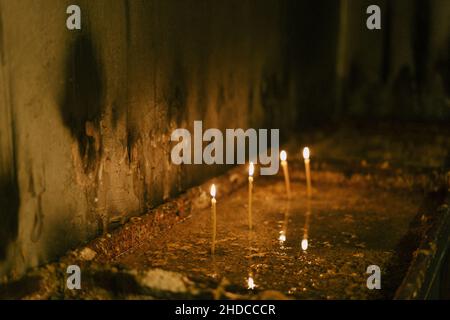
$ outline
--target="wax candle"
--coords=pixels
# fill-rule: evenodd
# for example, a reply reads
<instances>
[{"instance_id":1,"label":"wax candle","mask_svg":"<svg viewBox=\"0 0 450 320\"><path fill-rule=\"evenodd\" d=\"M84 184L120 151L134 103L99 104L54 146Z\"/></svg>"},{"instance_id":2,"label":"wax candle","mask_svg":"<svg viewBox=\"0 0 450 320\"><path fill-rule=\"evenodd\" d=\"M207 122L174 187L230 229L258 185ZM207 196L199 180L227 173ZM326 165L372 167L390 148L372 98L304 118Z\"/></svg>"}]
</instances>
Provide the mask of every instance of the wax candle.
<instances>
[{"instance_id":1,"label":"wax candle","mask_svg":"<svg viewBox=\"0 0 450 320\"><path fill-rule=\"evenodd\" d=\"M311 182L310 163L310 151L308 147L305 147L303 150L303 155L305 166L306 177L307 185L307 192L308 198L311 198L312 193L311 186Z\"/></svg>"},{"instance_id":2,"label":"wax candle","mask_svg":"<svg viewBox=\"0 0 450 320\"><path fill-rule=\"evenodd\" d=\"M213 183L210 190L211 198L211 211L212 231L212 237L211 252L214 256L215 251L216 233L216 197L215 199L216 193L216 188L214 184Z\"/></svg>"},{"instance_id":3,"label":"wax candle","mask_svg":"<svg viewBox=\"0 0 450 320\"><path fill-rule=\"evenodd\" d=\"M289 200L291 196L290 182L288 168L287 159L287 155L286 151L282 150L280 153L281 165L283 170L285 181L287 196Z\"/></svg>"},{"instance_id":4,"label":"wax candle","mask_svg":"<svg viewBox=\"0 0 450 320\"><path fill-rule=\"evenodd\" d=\"M250 162L249 169L249 176L248 180L249 182L248 187L249 185L248 194L248 217L249 229L252 230L252 198L253 182L254 166L253 162Z\"/></svg>"}]
</instances>

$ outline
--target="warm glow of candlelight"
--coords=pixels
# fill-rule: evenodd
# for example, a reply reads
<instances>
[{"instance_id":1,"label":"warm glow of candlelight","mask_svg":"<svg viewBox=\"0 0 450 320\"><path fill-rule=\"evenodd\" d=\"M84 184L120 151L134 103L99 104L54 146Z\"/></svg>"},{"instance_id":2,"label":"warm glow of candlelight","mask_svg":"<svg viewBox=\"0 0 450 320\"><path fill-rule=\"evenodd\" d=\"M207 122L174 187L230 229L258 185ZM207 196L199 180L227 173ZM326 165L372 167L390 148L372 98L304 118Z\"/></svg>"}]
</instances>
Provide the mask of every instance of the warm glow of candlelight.
<instances>
[{"instance_id":1,"label":"warm glow of candlelight","mask_svg":"<svg viewBox=\"0 0 450 320\"><path fill-rule=\"evenodd\" d=\"M249 176L252 177L254 173L254 166L253 162L250 162L249 169Z\"/></svg>"},{"instance_id":2,"label":"warm glow of candlelight","mask_svg":"<svg viewBox=\"0 0 450 320\"><path fill-rule=\"evenodd\" d=\"M303 150L303 154L305 166L306 179L307 183L307 194L308 198L311 198L312 194L311 180L310 165L310 151L308 147L305 147Z\"/></svg>"},{"instance_id":3,"label":"warm glow of candlelight","mask_svg":"<svg viewBox=\"0 0 450 320\"><path fill-rule=\"evenodd\" d=\"M279 241L281 242L285 242L286 240L286 236L284 232L285 231L280 231Z\"/></svg>"},{"instance_id":4,"label":"warm glow of candlelight","mask_svg":"<svg viewBox=\"0 0 450 320\"><path fill-rule=\"evenodd\" d=\"M253 162L250 162L249 168L249 172L248 183L249 181L248 188L249 186L248 193L248 217L249 229L252 230L252 198L253 182L254 166Z\"/></svg>"},{"instance_id":5,"label":"warm glow of candlelight","mask_svg":"<svg viewBox=\"0 0 450 320\"><path fill-rule=\"evenodd\" d=\"M254 280L250 275L248 279L247 278L247 283L248 289L253 290L256 286L254 282Z\"/></svg>"},{"instance_id":6,"label":"warm glow of candlelight","mask_svg":"<svg viewBox=\"0 0 450 320\"><path fill-rule=\"evenodd\" d=\"M305 147L303 150L303 158L306 160L310 158L310 151L308 147Z\"/></svg>"},{"instance_id":7,"label":"warm glow of candlelight","mask_svg":"<svg viewBox=\"0 0 450 320\"><path fill-rule=\"evenodd\" d=\"M308 247L308 241L307 239L303 239L301 243L301 246L304 251L306 251Z\"/></svg>"},{"instance_id":8,"label":"warm glow of candlelight","mask_svg":"<svg viewBox=\"0 0 450 320\"><path fill-rule=\"evenodd\" d=\"M282 166L285 180L286 190L288 199L292 198L291 197L290 182L288 169L288 165L286 159L287 159L287 155L286 151L282 150L280 153L281 165Z\"/></svg>"},{"instance_id":9,"label":"warm glow of candlelight","mask_svg":"<svg viewBox=\"0 0 450 320\"><path fill-rule=\"evenodd\" d=\"M211 252L214 256L215 252L216 234L217 223L216 220L216 197L215 199L216 193L216 189L215 184L212 184L210 189L211 199L211 211L212 231L212 235Z\"/></svg>"}]
</instances>

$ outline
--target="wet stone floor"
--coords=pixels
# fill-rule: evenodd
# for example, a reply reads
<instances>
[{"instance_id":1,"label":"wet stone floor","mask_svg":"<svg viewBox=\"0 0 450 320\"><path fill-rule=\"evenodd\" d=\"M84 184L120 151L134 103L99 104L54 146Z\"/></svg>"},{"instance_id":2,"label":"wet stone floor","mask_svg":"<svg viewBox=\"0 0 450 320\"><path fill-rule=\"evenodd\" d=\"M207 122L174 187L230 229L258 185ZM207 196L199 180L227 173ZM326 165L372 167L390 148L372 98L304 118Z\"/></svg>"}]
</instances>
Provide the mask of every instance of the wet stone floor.
<instances>
[{"instance_id":1,"label":"wet stone floor","mask_svg":"<svg viewBox=\"0 0 450 320\"><path fill-rule=\"evenodd\" d=\"M384 126L373 128L349 128L299 137L287 145L292 194L291 199L287 199L282 170L275 176L255 176L253 199L253 231L248 230L248 207L247 168L242 167L231 170L230 175L213 178L217 186L217 238L215 255L211 255L211 210L207 205L210 199L208 194L209 182L194 189L199 190L205 205L193 209L166 228L160 228L161 222L152 211L138 218L136 223L126 224L95 240L86 247L70 252L58 262L44 266L27 277L32 281L40 281L39 289L20 295L11 289L0 290L0 297L21 297L61 299L100 299L209 298L242 299L387 299L393 298L405 275L426 229L430 226L446 192L440 194L443 185L442 174L449 178L450 141L448 128L405 126ZM306 140L314 152L311 163L313 188L312 199L307 199L304 166L297 147L306 144ZM66 290L66 266L78 262L83 271L83 290ZM372 264L381 268L381 290L367 289L367 268ZM236 169L241 183L230 188L231 177ZM169 205L166 216L179 216ZM193 201L199 196L188 192L184 195ZM150 232L140 235L144 225ZM307 249L302 248L303 239L308 241ZM10 287L20 286L13 282Z\"/></svg>"},{"instance_id":2,"label":"wet stone floor","mask_svg":"<svg viewBox=\"0 0 450 320\"><path fill-rule=\"evenodd\" d=\"M217 206L217 239L215 255L211 256L211 212L209 208L196 212L189 218L173 227L170 231L144 243L118 258L116 262L131 268L159 268L180 273L199 283L214 286L223 282L231 294L251 296L270 291L272 295L300 299L372 299L392 297L406 271L406 264L400 260L397 251L399 243L406 234L411 221L418 213L423 195L399 190L390 190L374 187L369 183L315 181L311 201L307 200L305 181L297 178L292 181L292 195L289 201L286 196L286 190L282 176L272 177L256 177L254 183L253 206L253 230L249 232L247 203L248 197L247 185L222 198L218 185ZM378 265L382 272L382 290L369 290L366 285L367 277L366 268L373 264ZM301 249L304 238L308 240L307 250Z\"/></svg>"}]
</instances>

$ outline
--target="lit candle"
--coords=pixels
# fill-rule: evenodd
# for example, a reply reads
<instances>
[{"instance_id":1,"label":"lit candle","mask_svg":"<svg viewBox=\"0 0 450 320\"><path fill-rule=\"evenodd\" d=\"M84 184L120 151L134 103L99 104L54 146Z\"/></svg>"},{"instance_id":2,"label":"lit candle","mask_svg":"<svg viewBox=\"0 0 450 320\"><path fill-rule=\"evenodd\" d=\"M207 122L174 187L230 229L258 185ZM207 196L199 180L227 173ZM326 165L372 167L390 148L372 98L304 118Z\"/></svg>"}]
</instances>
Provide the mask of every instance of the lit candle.
<instances>
[{"instance_id":1,"label":"lit candle","mask_svg":"<svg viewBox=\"0 0 450 320\"><path fill-rule=\"evenodd\" d=\"M249 229L252 230L252 198L253 182L254 166L253 162L250 162L249 169L249 175L248 182L249 180L248 199L248 215Z\"/></svg>"},{"instance_id":2,"label":"lit candle","mask_svg":"<svg viewBox=\"0 0 450 320\"><path fill-rule=\"evenodd\" d=\"M303 150L303 156L305 164L306 177L307 185L307 192L308 198L311 198L312 191L311 188L311 183L310 164L310 151L308 147L305 147Z\"/></svg>"},{"instance_id":3,"label":"lit candle","mask_svg":"<svg viewBox=\"0 0 450 320\"><path fill-rule=\"evenodd\" d=\"M288 168L287 159L287 154L284 150L280 152L281 166L282 166L284 175L286 188L287 192L287 197L290 199L291 196L290 183Z\"/></svg>"},{"instance_id":4,"label":"lit candle","mask_svg":"<svg viewBox=\"0 0 450 320\"><path fill-rule=\"evenodd\" d=\"M216 188L214 184L213 183L210 190L211 198L212 196L211 203L211 208L212 208L211 212L212 216L211 215L212 227L212 237L211 252L214 256L215 251L216 233L216 198L215 200L216 192Z\"/></svg>"}]
</instances>

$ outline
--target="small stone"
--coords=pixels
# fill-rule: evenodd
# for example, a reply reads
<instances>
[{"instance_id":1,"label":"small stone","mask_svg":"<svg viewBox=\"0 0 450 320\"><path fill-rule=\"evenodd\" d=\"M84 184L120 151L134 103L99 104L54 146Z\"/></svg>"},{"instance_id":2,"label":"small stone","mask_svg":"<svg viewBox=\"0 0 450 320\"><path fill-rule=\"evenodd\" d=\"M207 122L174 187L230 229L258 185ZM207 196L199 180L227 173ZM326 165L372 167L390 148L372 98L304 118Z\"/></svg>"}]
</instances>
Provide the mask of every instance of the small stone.
<instances>
[{"instance_id":1,"label":"small stone","mask_svg":"<svg viewBox=\"0 0 450 320\"><path fill-rule=\"evenodd\" d=\"M82 249L80 253L80 257L82 260L89 261L93 260L97 254L96 252L88 247Z\"/></svg>"},{"instance_id":2,"label":"small stone","mask_svg":"<svg viewBox=\"0 0 450 320\"><path fill-rule=\"evenodd\" d=\"M185 293L189 290L187 286L188 280L184 276L180 274L175 272L158 269L152 269L145 272L140 279L139 283L144 287L146 287L154 291L163 291L175 293Z\"/></svg>"}]
</instances>

